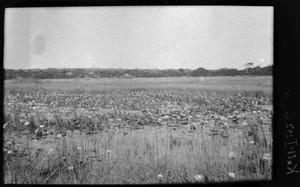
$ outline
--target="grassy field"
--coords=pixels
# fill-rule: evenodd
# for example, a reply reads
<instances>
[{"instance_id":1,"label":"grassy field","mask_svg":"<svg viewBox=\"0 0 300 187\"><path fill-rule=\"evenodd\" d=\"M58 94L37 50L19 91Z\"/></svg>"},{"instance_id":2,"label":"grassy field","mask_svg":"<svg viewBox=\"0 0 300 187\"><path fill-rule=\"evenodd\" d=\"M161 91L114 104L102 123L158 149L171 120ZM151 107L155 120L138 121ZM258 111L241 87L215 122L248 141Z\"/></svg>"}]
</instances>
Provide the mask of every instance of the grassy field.
<instances>
[{"instance_id":1,"label":"grassy field","mask_svg":"<svg viewBox=\"0 0 300 187\"><path fill-rule=\"evenodd\" d=\"M272 99L272 77L215 77L193 78L144 78L122 79L77 79L41 81L37 84L32 82L17 83L12 80L5 81L5 88L4 109L5 113L4 136L4 177L5 183L39 184L131 184L176 183L199 183L256 180L270 180L272 173L271 169L272 161L272 116L273 112Z\"/></svg>"},{"instance_id":2,"label":"grassy field","mask_svg":"<svg viewBox=\"0 0 300 187\"><path fill-rule=\"evenodd\" d=\"M35 84L30 82L21 84L17 83L13 80L7 80L5 86L6 90L7 89L18 87L24 89L28 88L37 87L42 89L57 90L68 91L79 90L93 92L104 91L116 89L132 89L136 88L143 89L171 88L176 89L199 89L203 90L246 91L255 91L272 92L272 77L268 76L262 77L249 77L245 78L241 77L205 77L201 78L197 77L183 77L161 78L144 78L122 79L110 79L106 78L100 79L56 79L48 81L42 79L42 84Z\"/></svg>"}]
</instances>

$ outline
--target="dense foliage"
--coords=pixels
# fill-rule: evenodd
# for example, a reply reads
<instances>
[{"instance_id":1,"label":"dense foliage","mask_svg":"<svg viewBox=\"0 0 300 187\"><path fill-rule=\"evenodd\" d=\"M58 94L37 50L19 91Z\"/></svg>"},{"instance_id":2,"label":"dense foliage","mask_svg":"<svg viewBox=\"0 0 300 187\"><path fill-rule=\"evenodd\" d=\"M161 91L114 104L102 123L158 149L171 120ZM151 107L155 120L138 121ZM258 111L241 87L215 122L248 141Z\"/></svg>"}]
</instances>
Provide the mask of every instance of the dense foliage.
<instances>
[{"instance_id":1,"label":"dense foliage","mask_svg":"<svg viewBox=\"0 0 300 187\"><path fill-rule=\"evenodd\" d=\"M230 69L224 68L216 70L208 70L203 68L199 68L195 70L187 69L167 69L163 70L155 69L97 69L86 69L82 68L74 69L56 69L52 68L44 69L26 69L28 70L20 69L17 70L13 69L5 69L5 79L15 79L19 77L27 78L46 79L53 79L76 78L105 78L120 77L124 78L141 77L173 77L190 76L194 77L209 76L237 76L252 75L259 76L272 75L272 66L261 67L257 66L257 67L242 69L244 70Z\"/></svg>"}]
</instances>

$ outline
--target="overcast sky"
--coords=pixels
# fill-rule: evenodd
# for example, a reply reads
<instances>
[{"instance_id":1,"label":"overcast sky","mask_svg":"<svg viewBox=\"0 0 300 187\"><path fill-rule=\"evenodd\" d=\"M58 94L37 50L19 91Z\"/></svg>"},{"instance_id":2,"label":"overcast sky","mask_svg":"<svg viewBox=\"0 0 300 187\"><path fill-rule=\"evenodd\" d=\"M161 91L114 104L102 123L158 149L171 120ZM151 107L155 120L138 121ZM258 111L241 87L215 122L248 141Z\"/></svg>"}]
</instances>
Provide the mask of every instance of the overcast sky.
<instances>
[{"instance_id":1,"label":"overcast sky","mask_svg":"<svg viewBox=\"0 0 300 187\"><path fill-rule=\"evenodd\" d=\"M153 69L186 68L195 69L201 67L208 69L229 68L243 69L245 63L252 62L256 65L264 66L273 64L273 7L211 6L139 6L133 7L126 6L122 7L86 7L54 8L6 8L5 13L5 32L4 69L51 68L89 68L93 67L106 68L131 68Z\"/></svg>"}]
</instances>

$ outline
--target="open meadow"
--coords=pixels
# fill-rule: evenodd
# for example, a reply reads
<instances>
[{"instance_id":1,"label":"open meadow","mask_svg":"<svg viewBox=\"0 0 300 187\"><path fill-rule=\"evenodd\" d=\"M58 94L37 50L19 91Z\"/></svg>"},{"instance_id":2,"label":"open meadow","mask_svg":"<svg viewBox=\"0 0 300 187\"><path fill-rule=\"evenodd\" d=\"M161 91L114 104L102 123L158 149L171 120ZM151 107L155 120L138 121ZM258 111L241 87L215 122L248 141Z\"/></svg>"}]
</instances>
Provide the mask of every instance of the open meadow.
<instances>
[{"instance_id":1,"label":"open meadow","mask_svg":"<svg viewBox=\"0 0 300 187\"><path fill-rule=\"evenodd\" d=\"M272 176L272 118L273 112L272 77L268 76L260 77L186 77L164 78L98 79L69 79L16 82L12 80L5 80L4 85L4 123L3 127L4 143L4 163L4 183L33 184L137 184L170 183L198 183L259 180L270 180Z\"/></svg>"}]
</instances>

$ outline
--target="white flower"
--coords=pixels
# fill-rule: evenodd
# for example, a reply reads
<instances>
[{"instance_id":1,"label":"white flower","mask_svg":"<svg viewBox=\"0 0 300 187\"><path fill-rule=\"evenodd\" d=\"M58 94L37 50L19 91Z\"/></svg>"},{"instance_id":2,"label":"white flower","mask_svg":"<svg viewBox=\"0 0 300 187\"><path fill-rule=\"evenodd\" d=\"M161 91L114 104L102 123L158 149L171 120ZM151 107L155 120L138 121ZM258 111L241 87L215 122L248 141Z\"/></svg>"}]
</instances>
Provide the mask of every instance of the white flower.
<instances>
[{"instance_id":1,"label":"white flower","mask_svg":"<svg viewBox=\"0 0 300 187\"><path fill-rule=\"evenodd\" d=\"M158 177L159 180L161 180L163 176L162 174L159 174Z\"/></svg>"},{"instance_id":2,"label":"white flower","mask_svg":"<svg viewBox=\"0 0 300 187\"><path fill-rule=\"evenodd\" d=\"M7 145L11 145L13 143L11 142L7 142Z\"/></svg>"},{"instance_id":3,"label":"white flower","mask_svg":"<svg viewBox=\"0 0 300 187\"><path fill-rule=\"evenodd\" d=\"M196 174L198 175L194 175L196 176L194 177L197 182L204 182L204 176L199 174Z\"/></svg>"},{"instance_id":4,"label":"white flower","mask_svg":"<svg viewBox=\"0 0 300 187\"><path fill-rule=\"evenodd\" d=\"M69 170L73 170L75 168L73 166L69 166Z\"/></svg>"},{"instance_id":5,"label":"white flower","mask_svg":"<svg viewBox=\"0 0 300 187\"><path fill-rule=\"evenodd\" d=\"M269 153L264 153L263 155L263 159L266 160L270 160L271 158L271 154Z\"/></svg>"},{"instance_id":6,"label":"white flower","mask_svg":"<svg viewBox=\"0 0 300 187\"><path fill-rule=\"evenodd\" d=\"M236 177L235 173L231 172L228 173L228 174L231 178L235 178Z\"/></svg>"},{"instance_id":7,"label":"white flower","mask_svg":"<svg viewBox=\"0 0 300 187\"><path fill-rule=\"evenodd\" d=\"M109 154L112 152L109 150L107 150L106 153Z\"/></svg>"},{"instance_id":8,"label":"white flower","mask_svg":"<svg viewBox=\"0 0 300 187\"><path fill-rule=\"evenodd\" d=\"M64 160L66 160L66 157L64 156L61 158Z\"/></svg>"},{"instance_id":9,"label":"white flower","mask_svg":"<svg viewBox=\"0 0 300 187\"><path fill-rule=\"evenodd\" d=\"M48 154L52 154L54 151L51 147L48 152Z\"/></svg>"},{"instance_id":10,"label":"white flower","mask_svg":"<svg viewBox=\"0 0 300 187\"><path fill-rule=\"evenodd\" d=\"M77 150L81 151L79 150L81 150L83 149L79 146L78 145Z\"/></svg>"},{"instance_id":11,"label":"white flower","mask_svg":"<svg viewBox=\"0 0 300 187\"><path fill-rule=\"evenodd\" d=\"M254 144L254 140L250 140L249 142L250 144Z\"/></svg>"},{"instance_id":12,"label":"white flower","mask_svg":"<svg viewBox=\"0 0 300 187\"><path fill-rule=\"evenodd\" d=\"M234 159L235 155L235 154L232 150L229 154L229 158Z\"/></svg>"},{"instance_id":13,"label":"white flower","mask_svg":"<svg viewBox=\"0 0 300 187\"><path fill-rule=\"evenodd\" d=\"M58 139L59 138L63 136L60 134L57 135Z\"/></svg>"},{"instance_id":14,"label":"white flower","mask_svg":"<svg viewBox=\"0 0 300 187\"><path fill-rule=\"evenodd\" d=\"M25 126L29 125L29 124L28 120L27 122L25 122L24 126L25 124Z\"/></svg>"},{"instance_id":15,"label":"white flower","mask_svg":"<svg viewBox=\"0 0 300 187\"><path fill-rule=\"evenodd\" d=\"M6 153L11 154L13 153L12 150L10 150Z\"/></svg>"},{"instance_id":16,"label":"white flower","mask_svg":"<svg viewBox=\"0 0 300 187\"><path fill-rule=\"evenodd\" d=\"M45 125L41 125L38 127L43 128L44 128Z\"/></svg>"},{"instance_id":17,"label":"white flower","mask_svg":"<svg viewBox=\"0 0 300 187\"><path fill-rule=\"evenodd\" d=\"M6 128L7 124L5 123L3 126L3 128Z\"/></svg>"}]
</instances>

